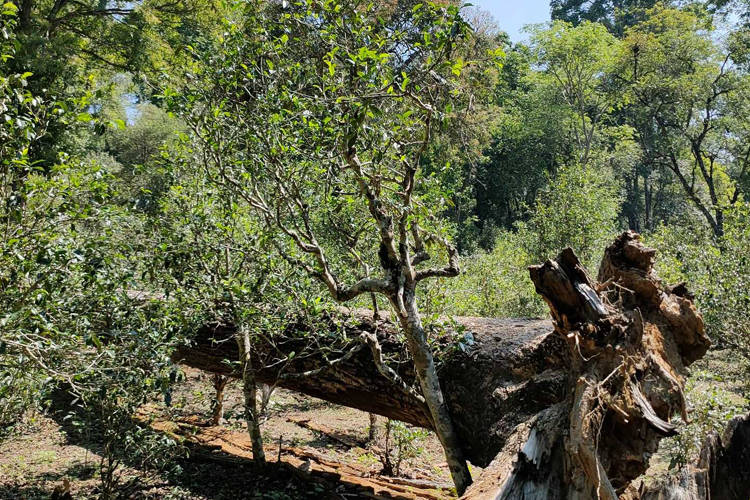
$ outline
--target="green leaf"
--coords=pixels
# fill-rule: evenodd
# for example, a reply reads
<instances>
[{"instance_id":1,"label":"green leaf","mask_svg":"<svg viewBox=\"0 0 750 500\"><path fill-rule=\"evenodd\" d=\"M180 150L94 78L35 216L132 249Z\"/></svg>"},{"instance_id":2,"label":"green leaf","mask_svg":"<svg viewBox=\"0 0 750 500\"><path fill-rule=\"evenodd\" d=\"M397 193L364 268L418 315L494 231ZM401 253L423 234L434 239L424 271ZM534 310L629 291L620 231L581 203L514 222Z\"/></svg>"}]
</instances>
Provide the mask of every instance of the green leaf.
<instances>
[{"instance_id":1,"label":"green leaf","mask_svg":"<svg viewBox=\"0 0 750 500\"><path fill-rule=\"evenodd\" d=\"M15 15L15 14L18 10L18 8L14 3L10 2L7 2L3 4L3 12L2 10L3 15Z\"/></svg>"},{"instance_id":2,"label":"green leaf","mask_svg":"<svg viewBox=\"0 0 750 500\"><path fill-rule=\"evenodd\" d=\"M406 88L410 80L406 73L402 71L402 79L403 77L400 87L403 92Z\"/></svg>"}]
</instances>

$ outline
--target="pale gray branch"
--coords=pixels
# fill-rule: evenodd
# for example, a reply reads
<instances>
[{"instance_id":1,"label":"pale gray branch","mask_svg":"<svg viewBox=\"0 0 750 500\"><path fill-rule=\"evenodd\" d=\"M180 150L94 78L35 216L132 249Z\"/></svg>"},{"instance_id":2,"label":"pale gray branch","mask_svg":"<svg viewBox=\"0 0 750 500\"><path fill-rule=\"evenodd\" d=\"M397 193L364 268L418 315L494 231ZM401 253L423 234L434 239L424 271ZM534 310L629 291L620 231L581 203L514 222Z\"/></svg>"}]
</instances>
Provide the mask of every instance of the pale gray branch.
<instances>
[{"instance_id":1,"label":"pale gray branch","mask_svg":"<svg viewBox=\"0 0 750 500\"><path fill-rule=\"evenodd\" d=\"M375 334L365 332L360 335L361 340L370 347L374 361L378 370L381 374L392 382L407 394L424 404L425 402L424 397L418 393L410 386L390 367L385 362L382 355L382 349Z\"/></svg>"}]
</instances>

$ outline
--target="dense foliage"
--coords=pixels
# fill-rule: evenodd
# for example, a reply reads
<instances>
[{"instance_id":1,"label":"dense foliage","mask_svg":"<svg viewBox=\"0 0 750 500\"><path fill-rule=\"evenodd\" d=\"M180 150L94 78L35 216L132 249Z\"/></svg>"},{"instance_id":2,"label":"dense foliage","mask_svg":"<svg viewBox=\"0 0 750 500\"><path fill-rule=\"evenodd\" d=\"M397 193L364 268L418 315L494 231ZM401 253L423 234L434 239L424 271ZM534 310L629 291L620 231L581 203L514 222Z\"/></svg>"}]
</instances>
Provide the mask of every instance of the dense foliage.
<instances>
[{"instance_id":1,"label":"dense foliage","mask_svg":"<svg viewBox=\"0 0 750 500\"><path fill-rule=\"evenodd\" d=\"M552 1L552 23L530 27L528 42L514 43L486 18L456 2L273 1L215 2L208 0L117 2L22 0L0 5L0 427L6 435L31 412L49 407L61 392L72 395L66 410L80 432L97 432L104 445L100 494L115 497L122 458L145 468L173 468L179 447L131 418L145 403L164 399L176 377L169 353L202 325L238 326L241 359L228 360L245 374L247 428L259 427L251 354L254 342L278 342L294 319L336 313L338 303L391 310L399 320L425 395L436 378L431 346L447 315L543 316L547 313L525 270L570 245L593 273L608 241L622 229L635 229L660 252L659 273L667 283L688 282L717 348L725 349L733 372L746 371L750 358L750 45L747 2ZM676 465L686 464L700 433L733 413L721 393L696 402L699 423L673 446ZM323 352L332 363L361 345L341 332L304 332L304 353ZM396 446L409 445L402 428L394 423ZM440 437L452 461L449 424ZM446 416L426 398L436 422ZM280 366L291 359L259 360ZM258 429L253 444L263 447Z\"/></svg>"}]
</instances>

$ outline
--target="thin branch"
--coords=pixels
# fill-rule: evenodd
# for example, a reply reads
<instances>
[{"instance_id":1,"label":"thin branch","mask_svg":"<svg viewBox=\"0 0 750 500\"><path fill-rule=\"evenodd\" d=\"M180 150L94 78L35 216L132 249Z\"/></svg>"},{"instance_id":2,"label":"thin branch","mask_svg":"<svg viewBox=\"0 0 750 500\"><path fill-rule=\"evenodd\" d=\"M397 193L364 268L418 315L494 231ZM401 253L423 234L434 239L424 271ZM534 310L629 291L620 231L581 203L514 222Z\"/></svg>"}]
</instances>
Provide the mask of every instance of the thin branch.
<instances>
[{"instance_id":1,"label":"thin branch","mask_svg":"<svg viewBox=\"0 0 750 500\"><path fill-rule=\"evenodd\" d=\"M419 401L420 403L425 404L424 397L418 393L410 386L390 367L385 362L382 355L382 349L375 334L365 332L360 335L360 339L369 346L372 353L373 359L379 372L398 387L405 393Z\"/></svg>"},{"instance_id":2,"label":"thin branch","mask_svg":"<svg viewBox=\"0 0 750 500\"><path fill-rule=\"evenodd\" d=\"M342 356L332 361L326 360L326 364L318 368L298 373L286 373L282 374L277 378L280 380L299 379L318 375L324 371L332 368L352 358L352 357L363 349L364 345L360 343L353 347Z\"/></svg>"},{"instance_id":3,"label":"thin branch","mask_svg":"<svg viewBox=\"0 0 750 500\"><path fill-rule=\"evenodd\" d=\"M459 256L458 251L455 246L451 244L448 240L435 236L434 238L440 241L445 248L448 255L448 264L442 268L433 268L416 272L416 279L417 282L427 278L438 277L454 277L460 274Z\"/></svg>"}]
</instances>

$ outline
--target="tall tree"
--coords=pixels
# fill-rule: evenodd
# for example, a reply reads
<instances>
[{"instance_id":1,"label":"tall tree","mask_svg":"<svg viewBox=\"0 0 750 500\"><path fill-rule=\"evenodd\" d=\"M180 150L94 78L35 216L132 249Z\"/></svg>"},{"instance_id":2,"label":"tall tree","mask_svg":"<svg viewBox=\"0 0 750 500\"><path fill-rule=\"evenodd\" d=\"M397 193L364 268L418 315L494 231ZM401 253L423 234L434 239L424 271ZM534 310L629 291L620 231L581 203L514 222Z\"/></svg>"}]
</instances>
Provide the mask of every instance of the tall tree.
<instances>
[{"instance_id":1,"label":"tall tree","mask_svg":"<svg viewBox=\"0 0 750 500\"><path fill-rule=\"evenodd\" d=\"M103 443L100 472L103 498L112 497L123 453L133 462L147 467L169 459L167 440L153 440L133 421L133 413L148 395L164 387L171 330L159 303L149 303L128 293L140 272L144 247L140 220L113 203L113 179L101 167L69 154L60 154L53 164L40 168L30 153L48 131L50 119L66 125L71 134L75 132L76 114L84 112L75 101L56 101L43 93L35 94L29 88L30 72L13 73L9 64L20 45L14 28L19 10L11 2L0 6L0 217L0 325L0 424L6 432L28 410L38 409L51 391L63 389L76 395L77 405L71 416L80 428L100 429Z\"/></svg>"},{"instance_id":2,"label":"tall tree","mask_svg":"<svg viewBox=\"0 0 750 500\"><path fill-rule=\"evenodd\" d=\"M551 0L550 5L552 19L566 21L576 25L586 21L601 23L611 32L619 36L623 34L626 28L635 24L642 19L645 9L652 8L660 0Z\"/></svg>"},{"instance_id":3,"label":"tall tree","mask_svg":"<svg viewBox=\"0 0 750 500\"><path fill-rule=\"evenodd\" d=\"M602 127L602 120L615 104L617 97L607 83L607 77L613 65L618 42L616 38L607 32L601 24L585 22L576 27L561 21L555 21L549 28L538 30L532 35L532 46L536 51L539 62L543 67L542 84L550 85L556 90L572 114L567 123L575 143L578 156L577 161L583 164L588 162L597 137Z\"/></svg>"},{"instance_id":4,"label":"tall tree","mask_svg":"<svg viewBox=\"0 0 750 500\"><path fill-rule=\"evenodd\" d=\"M198 134L221 130L212 147L221 161L219 181L237 192L269 225L283 231L292 247L280 246L283 257L321 282L337 303L376 293L387 298L406 338L424 400L428 406L459 493L472 481L441 389L428 337L417 303L417 287L426 279L458 275L458 254L436 216L443 196L437 183L422 174L421 159L445 115L458 100L453 98L456 78L474 63L461 57L461 42L470 33L456 6L406 2L381 7L363 1L286 3L264 6L256 2L245 6L242 23L229 24L220 46L208 51L198 85L168 94L177 102L186 102L191 112L186 115ZM331 238L331 223L337 213L349 210L359 215L352 221L360 227L345 239ZM367 275L365 266L346 266L346 258L368 259L370 269L380 269L379 276ZM425 267L432 250L445 252L435 267Z\"/></svg>"},{"instance_id":5,"label":"tall tree","mask_svg":"<svg viewBox=\"0 0 750 500\"><path fill-rule=\"evenodd\" d=\"M561 163L573 161L576 154L574 144L567 127L560 127L560 121L571 122L562 118L571 114L567 106L560 98L560 94L551 85L540 85L539 73L534 67L535 56L529 47L519 44L508 50L495 92L494 102L484 123L490 134L489 140L483 144L483 156L476 168L473 192L476 202L474 212L479 230L478 243L485 248L493 247L500 228L510 229L520 220L525 218L528 207L533 205L537 192L547 183L547 174L553 173Z\"/></svg>"},{"instance_id":6,"label":"tall tree","mask_svg":"<svg viewBox=\"0 0 750 500\"><path fill-rule=\"evenodd\" d=\"M727 208L740 200L748 175L750 152L747 148L748 134L748 117L746 103L750 81L741 68L733 63L734 54L723 50L713 41L710 21L689 12L671 9L657 8L649 12L649 19L629 29L620 58L618 77L623 83L635 130L649 162L667 169L674 176L683 194L699 212L716 236L720 238L724 235L724 215Z\"/></svg>"},{"instance_id":7,"label":"tall tree","mask_svg":"<svg viewBox=\"0 0 750 500\"><path fill-rule=\"evenodd\" d=\"M13 26L16 50L13 58L4 62L10 72L30 74L27 80L28 89L37 95L60 101L89 97L87 113L95 116L99 114L108 94L112 76L118 73L134 73L142 83L155 78L170 64L175 64L184 54L183 47L195 39L201 30L210 31L213 24L212 0L144 0L140 1L58 0L17 0L17 23ZM85 144L85 133L71 134L66 123L51 116L45 137L35 143L29 151L30 158L41 166L48 167L55 163L58 152L64 150L71 152ZM88 133L102 133L103 127L93 125ZM147 86L142 84L142 91L149 92Z\"/></svg>"}]
</instances>

